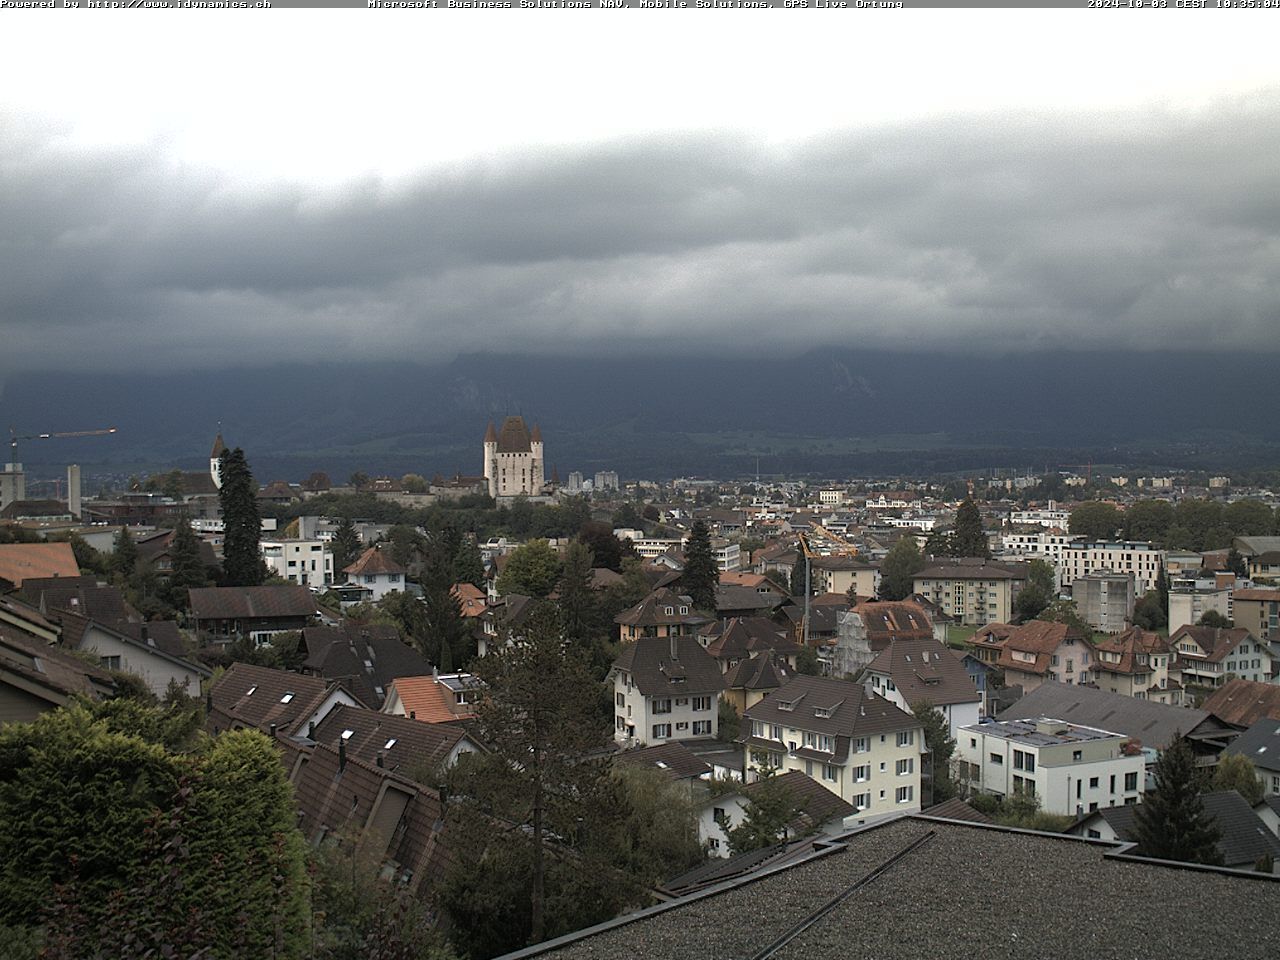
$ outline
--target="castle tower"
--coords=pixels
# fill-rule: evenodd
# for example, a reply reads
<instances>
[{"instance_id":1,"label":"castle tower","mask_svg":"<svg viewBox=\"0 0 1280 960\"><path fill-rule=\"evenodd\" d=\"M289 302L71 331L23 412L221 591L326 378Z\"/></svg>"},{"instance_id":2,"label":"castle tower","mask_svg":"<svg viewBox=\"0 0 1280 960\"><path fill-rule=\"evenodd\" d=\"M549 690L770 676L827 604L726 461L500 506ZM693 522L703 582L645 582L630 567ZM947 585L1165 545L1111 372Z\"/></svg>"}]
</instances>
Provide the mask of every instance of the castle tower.
<instances>
[{"instance_id":1,"label":"castle tower","mask_svg":"<svg viewBox=\"0 0 1280 960\"><path fill-rule=\"evenodd\" d=\"M530 493L534 495L540 495L544 492L545 484L545 472L543 450L543 443L539 425L535 423L530 436L530 450L532 457L530 472Z\"/></svg>"},{"instance_id":2,"label":"castle tower","mask_svg":"<svg viewBox=\"0 0 1280 960\"><path fill-rule=\"evenodd\" d=\"M487 482L489 495L496 498L498 494L498 477L496 463L496 455L498 439L494 423L490 420L485 436L483 444L484 453L483 474Z\"/></svg>"},{"instance_id":3,"label":"castle tower","mask_svg":"<svg viewBox=\"0 0 1280 960\"><path fill-rule=\"evenodd\" d=\"M212 446L210 461L210 474L216 488L220 490L222 485L221 470L221 459L227 448L219 429Z\"/></svg>"}]
</instances>

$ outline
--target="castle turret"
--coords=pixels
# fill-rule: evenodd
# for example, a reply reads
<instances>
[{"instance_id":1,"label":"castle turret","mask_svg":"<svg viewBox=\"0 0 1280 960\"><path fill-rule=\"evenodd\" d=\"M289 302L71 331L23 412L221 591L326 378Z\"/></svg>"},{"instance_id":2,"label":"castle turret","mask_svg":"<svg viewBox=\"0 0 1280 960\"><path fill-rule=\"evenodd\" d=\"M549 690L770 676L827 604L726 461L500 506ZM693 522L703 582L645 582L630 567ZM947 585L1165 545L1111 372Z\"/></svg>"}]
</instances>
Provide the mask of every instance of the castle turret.
<instances>
[{"instance_id":1,"label":"castle turret","mask_svg":"<svg viewBox=\"0 0 1280 960\"><path fill-rule=\"evenodd\" d=\"M530 476L530 487L533 494L539 495L544 492L545 484L545 475L543 449L543 443L539 425L535 423L530 436L530 450L532 457Z\"/></svg>"},{"instance_id":2,"label":"castle turret","mask_svg":"<svg viewBox=\"0 0 1280 960\"><path fill-rule=\"evenodd\" d=\"M483 474L487 482L489 495L495 498L498 494L498 474L496 464L496 454L498 442L497 432L494 424L491 420L488 425L483 444L484 453Z\"/></svg>"}]
</instances>

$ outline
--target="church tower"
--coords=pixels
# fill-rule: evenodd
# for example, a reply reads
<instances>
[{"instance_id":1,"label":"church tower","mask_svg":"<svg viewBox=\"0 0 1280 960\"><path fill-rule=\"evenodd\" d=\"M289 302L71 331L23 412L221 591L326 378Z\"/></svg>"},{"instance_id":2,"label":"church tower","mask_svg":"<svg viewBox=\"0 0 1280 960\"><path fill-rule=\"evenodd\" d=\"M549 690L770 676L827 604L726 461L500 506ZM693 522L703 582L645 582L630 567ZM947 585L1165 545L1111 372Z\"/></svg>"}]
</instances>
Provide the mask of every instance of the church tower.
<instances>
[{"instance_id":1,"label":"church tower","mask_svg":"<svg viewBox=\"0 0 1280 960\"><path fill-rule=\"evenodd\" d=\"M221 468L221 459L227 449L219 428L218 432L213 443L210 459L210 474L215 487L220 490L222 485Z\"/></svg>"}]
</instances>

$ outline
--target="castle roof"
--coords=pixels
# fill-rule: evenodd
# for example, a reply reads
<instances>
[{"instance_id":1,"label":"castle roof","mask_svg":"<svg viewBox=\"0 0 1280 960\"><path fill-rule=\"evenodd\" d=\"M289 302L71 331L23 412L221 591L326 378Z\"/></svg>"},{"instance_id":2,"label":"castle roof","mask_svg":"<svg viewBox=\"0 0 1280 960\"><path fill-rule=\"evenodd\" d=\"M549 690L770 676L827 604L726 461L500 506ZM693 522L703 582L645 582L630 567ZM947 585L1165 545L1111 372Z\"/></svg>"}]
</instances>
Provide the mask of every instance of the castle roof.
<instances>
[{"instance_id":1,"label":"castle roof","mask_svg":"<svg viewBox=\"0 0 1280 960\"><path fill-rule=\"evenodd\" d=\"M512 416L505 418L497 438L498 445L497 451L501 453L524 453L531 452L531 438L522 416Z\"/></svg>"},{"instance_id":2,"label":"castle roof","mask_svg":"<svg viewBox=\"0 0 1280 960\"><path fill-rule=\"evenodd\" d=\"M497 442L497 433L492 421L490 421L487 428L484 440L484 443Z\"/></svg>"}]
</instances>

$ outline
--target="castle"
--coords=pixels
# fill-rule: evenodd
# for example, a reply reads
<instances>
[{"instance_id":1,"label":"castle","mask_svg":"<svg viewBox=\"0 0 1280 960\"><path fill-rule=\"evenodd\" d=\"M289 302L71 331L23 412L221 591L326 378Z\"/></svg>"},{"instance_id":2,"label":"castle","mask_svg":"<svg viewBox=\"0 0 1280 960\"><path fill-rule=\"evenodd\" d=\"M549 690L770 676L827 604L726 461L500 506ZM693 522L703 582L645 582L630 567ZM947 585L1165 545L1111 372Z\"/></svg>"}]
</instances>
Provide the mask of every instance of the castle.
<instances>
[{"instance_id":1,"label":"castle","mask_svg":"<svg viewBox=\"0 0 1280 960\"><path fill-rule=\"evenodd\" d=\"M545 477L542 439L539 427L535 423L531 434L521 416L505 417L500 430L495 430L494 424L490 422L484 438L484 476L488 484L488 491L491 497L538 496L544 493Z\"/></svg>"}]
</instances>

